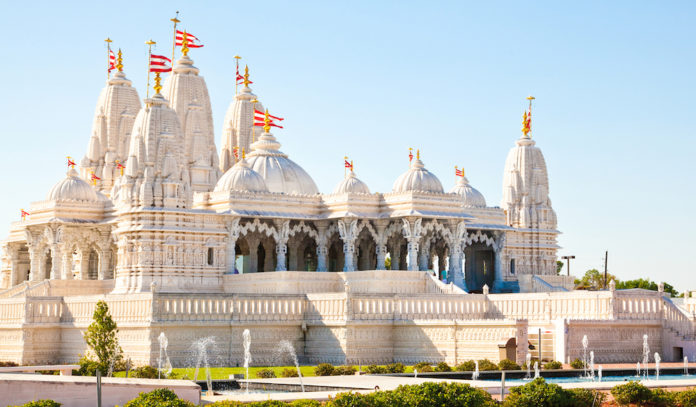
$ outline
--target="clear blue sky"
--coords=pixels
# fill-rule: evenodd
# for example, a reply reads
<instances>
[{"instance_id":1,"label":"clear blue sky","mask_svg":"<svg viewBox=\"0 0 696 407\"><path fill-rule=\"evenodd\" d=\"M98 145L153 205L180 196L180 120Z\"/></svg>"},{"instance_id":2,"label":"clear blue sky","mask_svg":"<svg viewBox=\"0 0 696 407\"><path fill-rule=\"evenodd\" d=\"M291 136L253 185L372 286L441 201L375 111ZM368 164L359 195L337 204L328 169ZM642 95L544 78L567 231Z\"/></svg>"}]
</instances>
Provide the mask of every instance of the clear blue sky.
<instances>
[{"instance_id":1,"label":"clear blue sky","mask_svg":"<svg viewBox=\"0 0 696 407\"><path fill-rule=\"evenodd\" d=\"M420 148L427 167L438 175L447 190L454 182L453 165L465 166L470 182L484 194L490 206L500 204L505 156L519 136L526 95L536 95L533 135L548 160L551 198L559 219L561 254L577 255L571 271L601 268L604 250L609 250L609 271L623 279L642 277L672 282L679 291L696 287L694 249L696 223L692 209L696 194L688 180L695 172L696 2L615 1L611 2L425 2L421 1L149 2L16 2L3 0L2 93L0 100L2 147L2 191L0 225L4 230L30 202L43 199L51 186L64 176L66 154L81 159L88 145L96 99L105 81L105 37L110 36L125 53L125 71L144 98L146 74L146 39L158 41L158 52L171 53L171 18L178 9L184 28L201 38L206 47L190 52L210 88L218 147L224 113L234 94L233 54L240 54L249 65L256 94L273 113L286 117L286 128L275 132L285 151L312 175L322 192L330 192L343 175L342 156L354 159L357 173L373 191L389 191L394 180L407 168L407 147Z\"/></svg>"}]
</instances>

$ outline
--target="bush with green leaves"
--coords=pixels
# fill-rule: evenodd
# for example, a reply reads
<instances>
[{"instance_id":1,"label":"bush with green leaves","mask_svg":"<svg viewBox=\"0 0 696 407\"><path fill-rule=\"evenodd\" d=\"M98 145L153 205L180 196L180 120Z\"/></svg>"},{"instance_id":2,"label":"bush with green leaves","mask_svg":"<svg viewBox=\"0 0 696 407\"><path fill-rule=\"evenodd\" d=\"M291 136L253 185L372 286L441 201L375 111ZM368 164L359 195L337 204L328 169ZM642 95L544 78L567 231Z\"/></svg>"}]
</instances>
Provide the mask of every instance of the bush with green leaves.
<instances>
[{"instance_id":1,"label":"bush with green leaves","mask_svg":"<svg viewBox=\"0 0 696 407\"><path fill-rule=\"evenodd\" d=\"M431 372L433 371L432 366L429 362L419 362L413 366L413 369L418 371L419 372Z\"/></svg>"},{"instance_id":2,"label":"bush with green leaves","mask_svg":"<svg viewBox=\"0 0 696 407\"><path fill-rule=\"evenodd\" d=\"M154 379L163 378L167 378L166 372L162 372L161 377L159 370L151 366L142 366L131 370L129 376L129 377L136 378Z\"/></svg>"},{"instance_id":3,"label":"bush with green leaves","mask_svg":"<svg viewBox=\"0 0 696 407\"><path fill-rule=\"evenodd\" d=\"M337 376L349 375L353 375L357 372L357 368L353 366L336 366L333 371L332 375Z\"/></svg>"},{"instance_id":4,"label":"bush with green leaves","mask_svg":"<svg viewBox=\"0 0 696 407\"><path fill-rule=\"evenodd\" d=\"M43 400L32 401L24 404L20 406L13 406L16 407L58 407L62 406L62 404L58 402L52 400L46 399L41 399Z\"/></svg>"},{"instance_id":5,"label":"bush with green leaves","mask_svg":"<svg viewBox=\"0 0 696 407\"><path fill-rule=\"evenodd\" d=\"M562 369L562 363L558 361L551 361L544 364L543 367L544 370L551 370Z\"/></svg>"},{"instance_id":6,"label":"bush with green leaves","mask_svg":"<svg viewBox=\"0 0 696 407\"><path fill-rule=\"evenodd\" d=\"M256 372L256 377L259 378L276 378L276 375L274 370L270 369L261 369Z\"/></svg>"},{"instance_id":7,"label":"bush with green leaves","mask_svg":"<svg viewBox=\"0 0 696 407\"><path fill-rule=\"evenodd\" d=\"M316 376L332 376L335 368L332 364L328 363L320 363L315 367L314 371Z\"/></svg>"},{"instance_id":8,"label":"bush with green leaves","mask_svg":"<svg viewBox=\"0 0 696 407\"><path fill-rule=\"evenodd\" d=\"M696 387L691 389L687 390L676 393L673 397L674 404L675 404L679 407L696 407Z\"/></svg>"},{"instance_id":9,"label":"bush with green leaves","mask_svg":"<svg viewBox=\"0 0 696 407\"><path fill-rule=\"evenodd\" d=\"M479 369L479 371L490 371L499 370L498 366L494 363L487 359L483 359L478 361Z\"/></svg>"},{"instance_id":10,"label":"bush with green leaves","mask_svg":"<svg viewBox=\"0 0 696 407\"><path fill-rule=\"evenodd\" d=\"M656 388L651 391L652 394L650 402L652 406L657 407L671 407L675 405L674 402L675 393L672 393L659 388Z\"/></svg>"},{"instance_id":11,"label":"bush with green leaves","mask_svg":"<svg viewBox=\"0 0 696 407\"><path fill-rule=\"evenodd\" d=\"M578 358L577 358L570 362L570 364L571 368L576 369L584 369L585 367L585 363L581 360Z\"/></svg>"},{"instance_id":12,"label":"bush with green leaves","mask_svg":"<svg viewBox=\"0 0 696 407\"><path fill-rule=\"evenodd\" d=\"M521 370L521 366L509 359L502 359L498 364L498 368L501 370Z\"/></svg>"},{"instance_id":13,"label":"bush with green leaves","mask_svg":"<svg viewBox=\"0 0 696 407\"><path fill-rule=\"evenodd\" d=\"M442 406L453 407L491 407L496 405L489 394L483 390L472 387L468 384L452 383L441 383L429 382L418 385L403 385L392 391L380 391L368 394L342 393L324 405L328 407L438 407Z\"/></svg>"},{"instance_id":14,"label":"bush with green leaves","mask_svg":"<svg viewBox=\"0 0 696 407\"><path fill-rule=\"evenodd\" d=\"M405 366L401 363L394 363L390 364L389 364L385 366L387 373L404 373L405 371Z\"/></svg>"},{"instance_id":15,"label":"bush with green leaves","mask_svg":"<svg viewBox=\"0 0 696 407\"><path fill-rule=\"evenodd\" d=\"M123 353L117 338L118 328L111 316L106 302L100 299L96 304L91 323L83 334L86 343L96 358L97 364L95 370L99 369L103 375L107 374L110 365L119 362L123 357ZM82 357L90 361L86 356Z\"/></svg>"},{"instance_id":16,"label":"bush with green leaves","mask_svg":"<svg viewBox=\"0 0 696 407\"><path fill-rule=\"evenodd\" d=\"M365 368L365 372L369 374L384 374L389 373L386 367L377 365L369 365Z\"/></svg>"},{"instance_id":17,"label":"bush with green leaves","mask_svg":"<svg viewBox=\"0 0 696 407\"><path fill-rule=\"evenodd\" d=\"M456 366L455 369L457 371L474 371L475 369L475 361L471 360L468 360Z\"/></svg>"},{"instance_id":18,"label":"bush with green leaves","mask_svg":"<svg viewBox=\"0 0 696 407\"><path fill-rule=\"evenodd\" d=\"M19 366L16 362L8 361L0 361L0 367L14 367Z\"/></svg>"},{"instance_id":19,"label":"bush with green leaves","mask_svg":"<svg viewBox=\"0 0 696 407\"><path fill-rule=\"evenodd\" d=\"M571 395L574 402L573 407L591 407L600 406L606 399L607 395L603 392L591 389L576 388L567 390Z\"/></svg>"},{"instance_id":20,"label":"bush with green leaves","mask_svg":"<svg viewBox=\"0 0 696 407\"><path fill-rule=\"evenodd\" d=\"M651 390L642 384L636 381L629 381L628 383L616 386L611 389L611 393L615 400L619 405L638 404L644 404L651 401L653 395Z\"/></svg>"},{"instance_id":21,"label":"bush with green leaves","mask_svg":"<svg viewBox=\"0 0 696 407\"><path fill-rule=\"evenodd\" d=\"M147 393L140 393L138 397L126 403L123 407L195 407L194 403L179 399L173 391L165 388L160 388Z\"/></svg>"},{"instance_id":22,"label":"bush with green leaves","mask_svg":"<svg viewBox=\"0 0 696 407\"><path fill-rule=\"evenodd\" d=\"M436 372L450 372L453 370L452 369L447 363L443 361L444 362L439 362L436 366L434 370Z\"/></svg>"},{"instance_id":23,"label":"bush with green leaves","mask_svg":"<svg viewBox=\"0 0 696 407\"><path fill-rule=\"evenodd\" d=\"M509 394L505 400L503 405L506 407L568 407L574 406L574 401L571 394L558 385L548 383L542 378L537 378L532 381L522 386L512 387Z\"/></svg>"},{"instance_id":24,"label":"bush with green leaves","mask_svg":"<svg viewBox=\"0 0 696 407\"><path fill-rule=\"evenodd\" d=\"M299 377L299 375L296 368L292 368L286 367L281 372L281 377L287 378L290 377Z\"/></svg>"}]
</instances>

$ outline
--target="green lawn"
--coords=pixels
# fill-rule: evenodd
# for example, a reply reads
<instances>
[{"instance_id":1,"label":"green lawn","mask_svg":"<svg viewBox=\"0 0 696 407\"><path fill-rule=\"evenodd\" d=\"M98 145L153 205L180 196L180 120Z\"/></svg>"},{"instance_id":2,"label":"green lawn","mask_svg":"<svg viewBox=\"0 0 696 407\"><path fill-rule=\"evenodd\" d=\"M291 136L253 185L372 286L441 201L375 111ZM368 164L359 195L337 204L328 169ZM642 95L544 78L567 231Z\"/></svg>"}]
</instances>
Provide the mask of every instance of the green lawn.
<instances>
[{"instance_id":1,"label":"green lawn","mask_svg":"<svg viewBox=\"0 0 696 407\"><path fill-rule=\"evenodd\" d=\"M245 369L242 367L214 367L210 369L212 378L213 379L228 379L230 375L237 374L245 374ZM256 378L256 372L262 369L273 369L277 377L282 377L281 374L284 369L289 368L295 369L295 366L275 366L271 367L249 367L249 374L251 379ZM172 372L176 374L176 378L184 378L185 375L189 380L194 380L194 368L174 368ZM310 366L300 366L300 370L303 377L315 376L314 370L316 366L312 365ZM205 369L199 369L198 380L205 380L206 376ZM125 371L121 371L114 374L117 377L125 377ZM406 366L405 373L411 373L413 370L413 366ZM364 371L365 366L363 366Z\"/></svg>"}]
</instances>

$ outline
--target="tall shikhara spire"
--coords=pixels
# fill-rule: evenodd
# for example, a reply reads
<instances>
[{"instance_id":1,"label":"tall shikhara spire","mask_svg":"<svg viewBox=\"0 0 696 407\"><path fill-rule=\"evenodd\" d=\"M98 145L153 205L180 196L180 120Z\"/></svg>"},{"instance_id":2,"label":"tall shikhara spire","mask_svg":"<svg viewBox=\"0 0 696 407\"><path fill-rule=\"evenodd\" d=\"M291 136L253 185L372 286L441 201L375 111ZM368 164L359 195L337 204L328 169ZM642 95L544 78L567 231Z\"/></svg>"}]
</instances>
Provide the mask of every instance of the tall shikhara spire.
<instances>
[{"instance_id":1,"label":"tall shikhara spire","mask_svg":"<svg viewBox=\"0 0 696 407\"><path fill-rule=\"evenodd\" d=\"M224 172L236 163L234 152L235 147L241 150L243 148L247 151L251 151L251 145L258 137L262 132L260 128L254 128L254 122L255 110L264 111L263 105L257 99L249 87L250 84L248 67L246 67L242 87L228 108L224 120L221 149L220 154L220 169Z\"/></svg>"},{"instance_id":2,"label":"tall shikhara spire","mask_svg":"<svg viewBox=\"0 0 696 407\"><path fill-rule=\"evenodd\" d=\"M199 75L199 69L193 65L193 60L187 55L183 55L178 61L171 75L165 79L163 94L179 117L184 137L185 164L189 173L192 191L199 192L208 192L213 190L216 183L221 174L219 169L217 151L215 142L211 103L207 87L204 78Z\"/></svg>"},{"instance_id":3,"label":"tall shikhara spire","mask_svg":"<svg viewBox=\"0 0 696 407\"><path fill-rule=\"evenodd\" d=\"M115 67L116 71L108 81L105 88L101 91L95 111L92 132L86 154L80 163L81 177L88 180L92 171L99 179L97 186L101 192L109 195L115 179L120 175L116 162L124 163L127 159L131 132L136 115L141 107L138 93L124 74L122 54L119 49Z\"/></svg>"}]
</instances>

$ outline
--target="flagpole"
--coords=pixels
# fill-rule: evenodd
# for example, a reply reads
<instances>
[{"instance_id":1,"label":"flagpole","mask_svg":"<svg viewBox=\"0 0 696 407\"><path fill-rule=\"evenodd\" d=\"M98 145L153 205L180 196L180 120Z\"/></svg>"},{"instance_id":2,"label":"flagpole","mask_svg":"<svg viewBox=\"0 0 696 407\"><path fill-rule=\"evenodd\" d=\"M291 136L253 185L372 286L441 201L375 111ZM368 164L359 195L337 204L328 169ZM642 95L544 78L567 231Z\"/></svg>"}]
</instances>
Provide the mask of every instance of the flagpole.
<instances>
[{"instance_id":1,"label":"flagpole","mask_svg":"<svg viewBox=\"0 0 696 407\"><path fill-rule=\"evenodd\" d=\"M172 57L172 68L174 65L175 58L176 40L176 33L177 23L181 22L178 19L179 11L176 11L176 16L173 18L169 20L173 22L173 36Z\"/></svg>"},{"instance_id":2,"label":"flagpole","mask_svg":"<svg viewBox=\"0 0 696 407\"><path fill-rule=\"evenodd\" d=\"M344 178L346 178L347 174L347 169L346 164L348 157L346 156L344 156Z\"/></svg>"},{"instance_id":3,"label":"flagpole","mask_svg":"<svg viewBox=\"0 0 696 407\"><path fill-rule=\"evenodd\" d=\"M235 55L234 57L236 61L236 65L235 84L235 95L239 94L238 93L238 81L237 76L239 73L239 59L241 59L242 58L238 55Z\"/></svg>"},{"instance_id":4,"label":"flagpole","mask_svg":"<svg viewBox=\"0 0 696 407\"><path fill-rule=\"evenodd\" d=\"M110 44L112 41L108 36L107 39L103 40L107 43L107 80L111 79L110 78L110 62L111 64L110 57Z\"/></svg>"},{"instance_id":5,"label":"flagpole","mask_svg":"<svg viewBox=\"0 0 696 407\"><path fill-rule=\"evenodd\" d=\"M150 39L150 40L145 43L149 46L148 52L148 56L147 75L147 82L146 99L150 98L149 97L150 70L151 56L151 51L152 45L156 45L156 42Z\"/></svg>"},{"instance_id":6,"label":"flagpole","mask_svg":"<svg viewBox=\"0 0 696 407\"><path fill-rule=\"evenodd\" d=\"M527 100L529 100L529 115L528 117L529 129L528 129L530 133L532 132L531 129L531 124L532 106L532 101L536 98L531 95L527 97Z\"/></svg>"}]
</instances>

